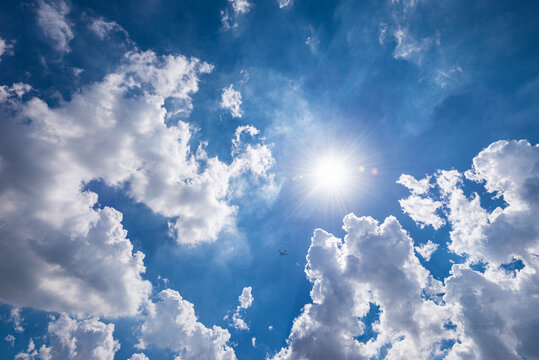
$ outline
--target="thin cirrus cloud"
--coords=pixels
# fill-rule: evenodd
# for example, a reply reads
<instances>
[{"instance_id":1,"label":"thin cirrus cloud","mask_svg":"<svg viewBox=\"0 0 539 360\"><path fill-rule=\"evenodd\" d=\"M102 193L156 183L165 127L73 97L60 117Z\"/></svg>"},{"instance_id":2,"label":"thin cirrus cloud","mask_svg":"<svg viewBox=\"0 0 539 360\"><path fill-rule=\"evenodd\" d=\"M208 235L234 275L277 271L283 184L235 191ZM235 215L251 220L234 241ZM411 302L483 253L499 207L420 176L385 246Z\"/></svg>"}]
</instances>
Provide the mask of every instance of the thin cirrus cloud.
<instances>
[{"instance_id":1,"label":"thin cirrus cloud","mask_svg":"<svg viewBox=\"0 0 539 360\"><path fill-rule=\"evenodd\" d=\"M107 38L112 31L118 31L124 33L128 37L127 32L119 24L114 21L108 21L103 18L97 18L92 20L89 25L89 29L101 40L103 40Z\"/></svg>"},{"instance_id":2,"label":"thin cirrus cloud","mask_svg":"<svg viewBox=\"0 0 539 360\"><path fill-rule=\"evenodd\" d=\"M1 255L1 274L12 274L3 277L0 292L2 301L17 306L30 306L45 310L112 316L135 315L150 293L152 285L141 277L145 270L143 252L134 250L121 223L123 214L111 207L97 208L98 195L83 188L90 180L99 179L110 186L123 188L135 201L145 204L157 213L170 218L170 235L180 243L192 245L215 240L222 230L233 227L236 208L228 194L237 177L249 173L260 179L259 186L273 182L270 171L273 161L268 146L259 142L244 143L245 139L236 138L235 151L230 164L208 156L202 145L195 154L190 152L189 143L191 132L190 125L181 121L171 126L164 123L168 113L163 104L166 98L172 114L187 114L192 108L190 94L198 90L198 77L212 70L211 66L196 59L172 55L160 57L149 51L127 53L122 66L99 82L89 85L59 107L51 108L40 98L21 99L27 87L4 88L3 116L8 120L1 124L3 134L9 134L0 146L0 197L1 239L3 251ZM144 88L146 92L131 94L131 89Z\"/></svg>"},{"instance_id":3,"label":"thin cirrus cloud","mask_svg":"<svg viewBox=\"0 0 539 360\"><path fill-rule=\"evenodd\" d=\"M352 214L344 218L345 238L341 240L320 229L315 231L308 253L306 273L313 286L311 293L313 303L305 305L300 316L295 319L286 346L272 358L277 359L335 359L370 358L386 350L386 358L425 358L438 357L448 359L476 358L485 359L509 359L532 358L536 352L534 337L539 316L535 315L539 302L533 295L537 288L539 233L535 216L538 210L537 184L539 177L539 146L523 141L496 141L473 158L473 167L463 175L455 170L437 172L434 176L439 199L448 223L451 227L449 250L466 258L464 263L454 264L445 285L432 277L415 256L413 241L394 217L389 217L381 224L368 216L359 218ZM465 178L483 185L486 190L503 198L507 206L489 211L481 207L478 193L466 196L463 189ZM365 332L366 325L362 320L367 314L371 303L379 305L381 315L371 326L377 336L367 341L355 340ZM417 181L406 176L399 181L417 192L425 192L431 177ZM419 248L421 256L430 256L436 245L429 243ZM487 264L484 272L474 270L469 266L479 260ZM523 266L513 270L507 265L519 260ZM514 235L510 244L505 240L509 233ZM443 347L444 342L454 345Z\"/></svg>"}]
</instances>

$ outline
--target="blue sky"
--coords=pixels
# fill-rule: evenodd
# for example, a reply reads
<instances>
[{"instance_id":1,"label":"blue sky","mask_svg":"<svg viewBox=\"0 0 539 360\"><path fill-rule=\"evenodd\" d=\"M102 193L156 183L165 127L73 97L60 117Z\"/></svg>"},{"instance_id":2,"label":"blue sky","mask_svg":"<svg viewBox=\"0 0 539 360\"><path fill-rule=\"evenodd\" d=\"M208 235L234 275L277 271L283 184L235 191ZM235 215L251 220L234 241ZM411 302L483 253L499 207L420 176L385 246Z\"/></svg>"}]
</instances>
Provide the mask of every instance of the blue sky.
<instances>
[{"instance_id":1,"label":"blue sky","mask_svg":"<svg viewBox=\"0 0 539 360\"><path fill-rule=\"evenodd\" d=\"M539 6L531 2L395 0L381 1L224 0L216 1L37 1L0 3L0 351L6 359L392 359L531 359L539 357L535 337L539 330L537 287L539 236L536 217L539 206L539 84Z\"/></svg>"}]
</instances>

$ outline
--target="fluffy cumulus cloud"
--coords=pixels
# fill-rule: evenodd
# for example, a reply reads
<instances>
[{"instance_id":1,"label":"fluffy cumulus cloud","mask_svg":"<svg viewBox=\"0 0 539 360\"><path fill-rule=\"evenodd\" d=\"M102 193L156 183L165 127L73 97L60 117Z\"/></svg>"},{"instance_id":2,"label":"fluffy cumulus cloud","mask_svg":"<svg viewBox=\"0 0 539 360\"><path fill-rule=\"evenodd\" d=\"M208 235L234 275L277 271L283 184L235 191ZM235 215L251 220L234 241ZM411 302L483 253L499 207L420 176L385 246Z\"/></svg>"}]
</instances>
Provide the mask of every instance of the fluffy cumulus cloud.
<instances>
[{"instance_id":1,"label":"fluffy cumulus cloud","mask_svg":"<svg viewBox=\"0 0 539 360\"><path fill-rule=\"evenodd\" d=\"M43 32L44 35L52 41L55 48L59 51L66 52L70 52L69 43L73 38L72 25L67 18L70 8L63 0L53 1L39 0L37 3L37 23Z\"/></svg>"},{"instance_id":2,"label":"fluffy cumulus cloud","mask_svg":"<svg viewBox=\"0 0 539 360\"><path fill-rule=\"evenodd\" d=\"M239 297L239 304L236 309L232 317L232 324L236 329L241 330L249 330L249 327L245 321L242 317L242 313L252 305L254 298L251 292L253 287L244 287L240 296ZM228 314L225 318L226 319L228 318Z\"/></svg>"},{"instance_id":3,"label":"fluffy cumulus cloud","mask_svg":"<svg viewBox=\"0 0 539 360\"><path fill-rule=\"evenodd\" d=\"M389 217L381 224L369 217L357 217L351 214L344 218L344 228L347 233L343 241L320 229L315 231L307 257L306 273L313 286L311 296L313 303L305 306L300 316L294 321L287 347L282 349L274 359L369 359L391 344L387 358L425 358L438 350L445 333L443 325L449 316L436 299L442 285L431 277L427 270L421 266L413 251L413 242L394 217ZM373 327L378 334L377 339L361 342L355 338L363 334L366 326L362 320L369 311L371 303L378 305L382 314Z\"/></svg>"},{"instance_id":4,"label":"fluffy cumulus cloud","mask_svg":"<svg viewBox=\"0 0 539 360\"><path fill-rule=\"evenodd\" d=\"M251 292L252 292L252 287L244 287L240 296L239 297L240 307L244 309L245 309L249 308L252 304L254 300L254 298Z\"/></svg>"},{"instance_id":5,"label":"fluffy cumulus cloud","mask_svg":"<svg viewBox=\"0 0 539 360\"><path fill-rule=\"evenodd\" d=\"M441 203L442 213L451 228L449 250L464 257L464 263L454 264L444 284L432 278L428 270L422 267L414 253L414 243L395 218L389 217L381 224L369 217L359 218L351 214L344 218L345 238L341 240L319 229L315 231L307 258L306 274L313 285L311 293L312 303L306 305L294 323L285 348L275 355L274 359L368 359L385 354L385 359L426 359L435 358L458 359L530 359L539 357L539 348L535 339L539 329L538 300L538 278L539 226L536 220L539 204L539 148L526 141L500 141L489 146L474 158L472 169L463 174L455 170L438 172L434 175L436 191L429 192L430 177L418 181L405 176L401 182L409 184L413 194L422 194L427 198ZM483 208L478 193L466 193L466 181L475 181L502 200L504 204L491 211ZM379 318L369 325L363 322L373 303L380 308ZM428 244L415 248L423 256L429 256L436 244ZM368 325L376 335L368 339L360 338ZM473 263L479 261L485 264L485 272L473 270Z\"/></svg>"},{"instance_id":6,"label":"fluffy cumulus cloud","mask_svg":"<svg viewBox=\"0 0 539 360\"><path fill-rule=\"evenodd\" d=\"M65 313L58 318L51 321L48 326L48 330L47 334L50 341L50 345L43 345L38 349L35 345L33 340L30 340L27 350L16 355L15 359L30 359L51 360L55 359L90 360L113 360L115 353L120 349L120 343L113 338L114 324L105 324L94 318L83 320L72 319Z\"/></svg>"},{"instance_id":7,"label":"fluffy cumulus cloud","mask_svg":"<svg viewBox=\"0 0 539 360\"><path fill-rule=\"evenodd\" d=\"M412 175L402 174L397 183L409 188L412 194L408 198L399 200L401 206L404 213L408 214L415 222L423 228L425 225L431 225L434 229L438 229L446 223L438 214L438 210L443 206L441 202L432 200L428 195L428 191L432 186L430 183L431 177L428 176L421 180L417 180Z\"/></svg>"},{"instance_id":8,"label":"fluffy cumulus cloud","mask_svg":"<svg viewBox=\"0 0 539 360\"><path fill-rule=\"evenodd\" d=\"M232 83L230 86L223 89L222 91L220 104L221 108L229 110L232 116L236 118L241 118L242 116L241 103L242 105L242 97L240 92L234 89Z\"/></svg>"},{"instance_id":9,"label":"fluffy cumulus cloud","mask_svg":"<svg viewBox=\"0 0 539 360\"><path fill-rule=\"evenodd\" d=\"M128 359L131 360L149 360L149 359L145 354L141 353L135 353Z\"/></svg>"},{"instance_id":10,"label":"fluffy cumulus cloud","mask_svg":"<svg viewBox=\"0 0 539 360\"><path fill-rule=\"evenodd\" d=\"M168 289L162 291L159 295L159 301L149 306L148 312L141 327L141 332L138 347L143 349L151 345L159 348L168 349L178 354L176 359L188 360L193 359L210 359L221 360L236 359L233 349L227 345L230 335L228 331L217 326L210 328L205 327L196 317L193 304L183 299L178 292Z\"/></svg>"},{"instance_id":11,"label":"fluffy cumulus cloud","mask_svg":"<svg viewBox=\"0 0 539 360\"><path fill-rule=\"evenodd\" d=\"M157 56L151 52L128 53L119 69L99 82L89 85L55 108L51 108L41 99L23 95L31 88L22 86L1 87L0 129L4 139L0 145L0 244L3 250L0 255L0 301L17 306L29 306L46 310L110 316L134 315L151 292L151 283L142 279L144 254L134 251L122 223L122 214L113 208L98 206L98 195L84 188L94 178L124 190L136 201L145 204L157 213L170 218L170 234L183 244L194 244L204 241L214 241L223 229L233 226L236 206L230 203L233 183L246 172L261 185L272 182L269 170L273 162L268 145L240 138L230 164L209 156L202 145L194 154L190 149L191 127L180 118L188 115L192 108L190 94L198 90L198 76L212 70L211 66L196 59L179 56Z\"/></svg>"}]
</instances>

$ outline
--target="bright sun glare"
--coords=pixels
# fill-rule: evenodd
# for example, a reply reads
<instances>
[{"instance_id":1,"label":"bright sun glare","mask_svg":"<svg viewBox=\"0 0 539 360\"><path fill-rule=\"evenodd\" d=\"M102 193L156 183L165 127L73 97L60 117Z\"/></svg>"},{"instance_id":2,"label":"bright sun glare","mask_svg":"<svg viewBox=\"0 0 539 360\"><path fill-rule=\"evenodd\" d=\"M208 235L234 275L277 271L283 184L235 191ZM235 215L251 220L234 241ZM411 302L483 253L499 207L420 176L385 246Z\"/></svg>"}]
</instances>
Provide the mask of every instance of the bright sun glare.
<instances>
[{"instance_id":1,"label":"bright sun glare","mask_svg":"<svg viewBox=\"0 0 539 360\"><path fill-rule=\"evenodd\" d=\"M325 156L317 161L314 166L313 173L313 179L316 186L330 192L340 192L347 183L350 175L349 170L343 160L335 156Z\"/></svg>"}]
</instances>

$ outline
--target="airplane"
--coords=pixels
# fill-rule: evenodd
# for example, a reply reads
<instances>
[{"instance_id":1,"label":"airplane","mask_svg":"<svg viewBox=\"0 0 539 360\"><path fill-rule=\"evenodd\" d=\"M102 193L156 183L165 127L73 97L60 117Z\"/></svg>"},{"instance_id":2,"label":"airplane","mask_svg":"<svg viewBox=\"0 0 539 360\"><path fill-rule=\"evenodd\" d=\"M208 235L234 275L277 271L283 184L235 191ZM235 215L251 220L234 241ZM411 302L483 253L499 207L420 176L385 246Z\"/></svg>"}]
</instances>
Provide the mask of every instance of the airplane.
<instances>
[{"instance_id":1,"label":"airplane","mask_svg":"<svg viewBox=\"0 0 539 360\"><path fill-rule=\"evenodd\" d=\"M285 248L283 251L279 250L280 257L281 256L287 255L287 251Z\"/></svg>"}]
</instances>

